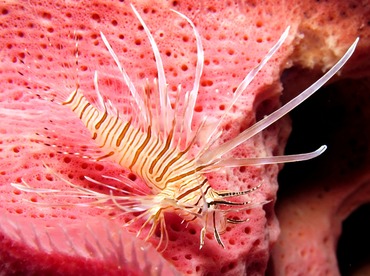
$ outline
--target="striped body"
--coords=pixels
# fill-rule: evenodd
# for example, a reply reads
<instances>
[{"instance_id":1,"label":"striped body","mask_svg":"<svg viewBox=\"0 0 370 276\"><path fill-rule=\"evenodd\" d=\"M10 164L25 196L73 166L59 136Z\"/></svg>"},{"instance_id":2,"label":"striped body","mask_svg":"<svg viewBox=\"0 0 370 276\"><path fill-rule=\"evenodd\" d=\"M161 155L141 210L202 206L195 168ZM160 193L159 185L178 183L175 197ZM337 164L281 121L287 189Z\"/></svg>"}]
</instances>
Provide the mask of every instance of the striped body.
<instances>
[{"instance_id":1,"label":"striped body","mask_svg":"<svg viewBox=\"0 0 370 276\"><path fill-rule=\"evenodd\" d=\"M189 147L182 151L177 147L173 147L173 132L172 130L166 140L164 140L151 130L150 125L145 132L132 125L131 120L127 121L123 121L118 115L114 115L105 108L105 110L100 110L90 103L84 95L77 88L63 104L68 107L76 114L91 133L92 137L101 148L105 151L106 155L102 156L98 160L109 157L114 161L141 177L150 189L155 197L154 201L158 201L166 199L173 199L177 205L183 205L194 206L193 212L198 213L203 203L202 198L202 194L199 190L204 190L207 197L214 193L207 182L207 178L203 174L199 173L205 166L197 166L196 159L189 157Z\"/></svg>"}]
</instances>

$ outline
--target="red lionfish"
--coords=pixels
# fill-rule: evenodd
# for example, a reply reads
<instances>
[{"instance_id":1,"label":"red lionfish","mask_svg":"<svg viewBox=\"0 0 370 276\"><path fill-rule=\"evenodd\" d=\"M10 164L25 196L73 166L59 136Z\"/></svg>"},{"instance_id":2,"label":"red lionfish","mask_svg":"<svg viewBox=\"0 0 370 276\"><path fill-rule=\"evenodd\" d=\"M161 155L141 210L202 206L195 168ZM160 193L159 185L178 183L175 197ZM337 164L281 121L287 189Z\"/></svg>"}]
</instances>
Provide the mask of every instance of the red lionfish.
<instances>
[{"instance_id":1,"label":"red lionfish","mask_svg":"<svg viewBox=\"0 0 370 276\"><path fill-rule=\"evenodd\" d=\"M231 139L217 146L217 139L221 136L220 124L243 92L262 68L283 44L288 35L289 26L262 60L244 79L237 88L223 115L211 132L206 141L195 155L189 153L195 144L197 136L204 130L206 119L194 131L191 126L204 64L204 53L201 38L192 21L181 13L173 11L179 16L187 21L191 26L196 40L197 52L197 61L193 88L184 94L184 103L182 109L179 108L179 96L181 92L181 86L178 87L175 109L171 106L162 59L156 43L149 29L135 7L131 5L134 13L142 25L151 45L155 58L158 76L152 83L158 97L150 98L150 86L146 86L144 96L138 92L103 33L101 37L105 45L116 64L129 90L140 113L138 118L124 118L109 102L105 102L99 91L97 71L95 72L94 83L98 99L95 105L89 102L77 85L76 89L68 95L58 94L53 101L70 108L81 120L92 135L92 139L104 150L106 155L98 159L107 157L141 177L151 191L150 195L114 195L114 191L126 192L125 191L87 177L85 179L109 189L111 193L104 193L75 185L61 177L58 177L76 189L74 195L95 200L87 204L91 206L113 206L124 212L141 212L141 214L133 219L129 223L140 220L145 220L137 235L148 225L152 224L145 240L149 239L159 226L161 235L157 250L164 240L168 241L164 212L175 212L186 222L196 220L203 225L200 234L200 249L204 245L206 232L211 231L219 245L224 246L220 236L225 231L227 223L240 223L246 221L228 218L228 212L248 209L266 203L238 202L232 201L227 198L245 195L258 189L261 185L242 191L216 190L211 187L205 174L223 167L251 166L302 161L315 158L325 151L326 146L322 146L314 152L293 155L250 158L234 158L222 159L224 155L272 124L303 102L314 93L342 68L353 53L358 42L358 37L341 59L323 76L303 92L286 104ZM48 193L63 193L55 189L40 189L29 187L24 181L23 184L11 184L18 189L27 192ZM225 209L220 206L229 206L231 209ZM152 101L157 101L153 108Z\"/></svg>"}]
</instances>

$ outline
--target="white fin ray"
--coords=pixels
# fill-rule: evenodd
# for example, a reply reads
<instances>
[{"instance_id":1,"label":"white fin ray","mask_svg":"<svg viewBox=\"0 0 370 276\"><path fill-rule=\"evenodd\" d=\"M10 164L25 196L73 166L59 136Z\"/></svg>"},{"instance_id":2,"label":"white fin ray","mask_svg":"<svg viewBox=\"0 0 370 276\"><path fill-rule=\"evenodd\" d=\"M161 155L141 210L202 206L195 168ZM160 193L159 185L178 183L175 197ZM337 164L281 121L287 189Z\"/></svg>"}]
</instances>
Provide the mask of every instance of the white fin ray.
<instances>
[{"instance_id":1,"label":"white fin ray","mask_svg":"<svg viewBox=\"0 0 370 276\"><path fill-rule=\"evenodd\" d=\"M293 109L303 102L312 95L340 70L352 55L359 40L359 38L357 38L344 55L331 69L318 80L304 91L280 108L256 123L232 139L217 147L209 150L198 159L199 164L208 164L212 162L226 153L235 148L258 133L259 133L288 113Z\"/></svg>"},{"instance_id":2,"label":"white fin ray","mask_svg":"<svg viewBox=\"0 0 370 276\"><path fill-rule=\"evenodd\" d=\"M160 100L160 110L161 118L160 120L163 124L163 132L166 137L171 128L172 124L172 118L173 116L169 96L167 92L167 86L165 74L162 59L157 45L149 29L140 15L132 3L130 5L133 11L143 27L146 34L152 47L153 53L154 54L157 68L158 78L158 84Z\"/></svg>"},{"instance_id":3,"label":"white fin ray","mask_svg":"<svg viewBox=\"0 0 370 276\"><path fill-rule=\"evenodd\" d=\"M194 82L193 87L191 91L187 92L186 99L188 98L188 103L187 103L184 117L185 125L184 124L185 129L184 130L187 135L186 142L188 142L190 138L191 129L191 125L193 118L196 101L198 96L198 92L200 87L200 80L203 72L204 64L204 51L200 35L197 30L193 22L189 18L182 14L174 10L171 10L183 18L189 23L193 30L194 35L196 39L197 51L197 61Z\"/></svg>"},{"instance_id":4,"label":"white fin ray","mask_svg":"<svg viewBox=\"0 0 370 276\"><path fill-rule=\"evenodd\" d=\"M51 194L56 197L65 197L92 200L84 202L73 203L74 206L89 207L93 206L104 209L113 209L119 200L119 207L127 213L140 211L141 206L145 203L149 206L151 200L151 196L139 196L126 191L85 176L85 179L99 186L109 189L109 194L103 193L74 184L61 176L51 169L51 168L44 164L44 167L53 175L75 190L63 191L58 189L36 188L30 186L22 179L23 184L11 183L11 186L21 191L31 193L35 193L42 197ZM69 204L54 204L38 202L32 204L50 206L65 206ZM113 195L113 191L117 191L126 195ZM99 207L103 205L105 207Z\"/></svg>"},{"instance_id":5,"label":"white fin ray","mask_svg":"<svg viewBox=\"0 0 370 276\"><path fill-rule=\"evenodd\" d=\"M282 45L288 36L290 28L290 26L288 26L275 45L270 49L266 55L258 65L251 70L239 85L234 93L231 103L228 106L220 119L213 132L214 134L219 127L221 123L234 105L241 95L263 67L277 51Z\"/></svg>"},{"instance_id":6,"label":"white fin ray","mask_svg":"<svg viewBox=\"0 0 370 276\"><path fill-rule=\"evenodd\" d=\"M101 111L106 110L106 105L102 96L99 89L98 80L98 73L96 70L94 73L94 85L95 91L97 95L97 100L95 101L96 105Z\"/></svg>"},{"instance_id":7,"label":"white fin ray","mask_svg":"<svg viewBox=\"0 0 370 276\"><path fill-rule=\"evenodd\" d=\"M222 159L206 169L214 170L213 169L229 167L251 166L266 165L295 162L306 161L317 157L323 153L327 149L327 145L324 145L312 152L300 154L287 155L277 156L266 157L246 158L236 158Z\"/></svg>"},{"instance_id":8,"label":"white fin ray","mask_svg":"<svg viewBox=\"0 0 370 276\"><path fill-rule=\"evenodd\" d=\"M104 34L100 32L101 37L105 45L115 62L124 79L125 82L129 89L131 94L135 100L137 106L139 110L139 112L143 118L145 123L144 128L148 123L149 119L148 118L147 110L143 100L139 94L138 93L133 83L125 70L122 66L118 58L108 41Z\"/></svg>"},{"instance_id":9,"label":"white fin ray","mask_svg":"<svg viewBox=\"0 0 370 276\"><path fill-rule=\"evenodd\" d=\"M18 190L30 193L35 193L39 194L39 193L43 194L48 193L59 193L60 191L61 190L54 189L50 189L44 188L46 189L40 188L33 188L25 184L25 183L22 178L22 181L24 184L11 183L10 185Z\"/></svg>"},{"instance_id":10,"label":"white fin ray","mask_svg":"<svg viewBox=\"0 0 370 276\"><path fill-rule=\"evenodd\" d=\"M104 99L100 92L98 82L98 71L95 71L94 74L94 85L95 91L97 95L97 100L95 100L96 107L101 111L106 111L111 115L119 117L119 113L117 109L109 99L106 101L104 101Z\"/></svg>"}]
</instances>

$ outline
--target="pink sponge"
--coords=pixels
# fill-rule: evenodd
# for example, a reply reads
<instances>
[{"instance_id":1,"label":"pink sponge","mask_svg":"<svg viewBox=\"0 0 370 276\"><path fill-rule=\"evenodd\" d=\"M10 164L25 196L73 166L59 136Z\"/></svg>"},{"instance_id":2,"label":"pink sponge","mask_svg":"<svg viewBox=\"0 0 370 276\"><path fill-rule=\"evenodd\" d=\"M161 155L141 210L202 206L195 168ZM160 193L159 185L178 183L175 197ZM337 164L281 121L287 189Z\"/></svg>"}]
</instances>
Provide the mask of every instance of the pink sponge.
<instances>
[{"instance_id":1,"label":"pink sponge","mask_svg":"<svg viewBox=\"0 0 370 276\"><path fill-rule=\"evenodd\" d=\"M355 80L340 81L316 96L319 96L307 106L308 109L316 107L316 111L311 118L304 118L302 123L305 127L298 127L298 132L305 132L305 141L308 137L314 139L309 133L314 128L319 137L315 140L322 139L328 143L328 150L325 155L305 166L301 163L288 170L288 165L283 171L280 184L281 192L277 206L277 212L282 232L272 252L275 270L280 275L293 275L299 273L321 275L329 274L334 275L339 274L360 273L361 265L365 268L368 263L367 254L368 239L366 230L369 225L365 222L369 216L369 212L365 212L362 219L358 224L348 225L347 221L342 227L343 221L348 219L360 205L368 204L370 195L369 174L369 157L368 144L370 132L367 123L370 119L370 114L368 110L370 99L363 81ZM305 147L299 141L299 135L295 135L297 129L292 132L292 138L296 137L298 147ZM289 182L284 180L290 179L294 185L287 186ZM308 176L301 180L302 173ZM325 113L325 120L319 121Z\"/></svg>"},{"instance_id":2,"label":"pink sponge","mask_svg":"<svg viewBox=\"0 0 370 276\"><path fill-rule=\"evenodd\" d=\"M113 60L102 42L99 32L103 32L116 52L138 90L145 85L146 80L158 77L151 47L143 29L126 3L106 1L92 2L27 2L8 3L1 8L0 46L2 50L0 67L2 90L1 94L0 187L1 212L0 219L0 257L3 261L1 269L10 274L118 274L145 275L157 273L163 275L182 274L219 275L263 274L266 269L272 245L276 242L280 230L275 215L273 202L235 214L235 219L248 218L244 223L228 226L222 236L226 249L221 248L212 235L206 234L206 245L199 251L200 225L196 223L182 224L180 217L170 213L166 217L169 239L168 247L161 255L151 246L159 241L156 235L148 243L135 236L139 227L123 227L125 221L115 209L110 211L80 206L81 198L20 192L9 184L25 184L38 188L70 191L70 187L58 175L77 185L88 187L89 183L84 176L99 180L104 175L115 177L123 175L140 185L140 180L128 170L111 161L94 162L84 156L99 155L99 150L78 118L68 108L37 98L34 91L70 91L78 82L88 97L94 98L93 71L99 71L99 83L103 95L116 107L126 113L133 112L127 100L129 94L121 79ZM175 9L187 15L195 24L201 36L205 52L205 66L195 110L195 124L207 115L209 125L215 124L224 111L239 83L261 60L287 27L291 26L290 35L285 44L263 69L235 105L225 121L220 142L228 140L279 107L279 98L282 87L279 80L282 71L296 62L309 67L327 68L332 66L357 35L345 36L329 27L324 28L318 44L313 23L328 14L313 16L303 25L299 7L290 2L283 8L276 8L275 3L251 4L228 1L140 1L135 5L151 30L162 56L169 89L174 95L179 83L184 91L192 89L196 60L196 47L191 28L170 9ZM253 167L225 168L209 175L210 184L216 189L242 190L257 186L262 183L262 187L247 198L257 203L276 198L278 165ZM289 131L288 121L283 119L245 143L232 153L236 157L282 155ZM345 26L352 31L359 20ZM360 58L352 68L360 68L363 64ZM315 49L324 56L320 56L310 50ZM301 39L307 43L299 44Z\"/></svg>"}]
</instances>

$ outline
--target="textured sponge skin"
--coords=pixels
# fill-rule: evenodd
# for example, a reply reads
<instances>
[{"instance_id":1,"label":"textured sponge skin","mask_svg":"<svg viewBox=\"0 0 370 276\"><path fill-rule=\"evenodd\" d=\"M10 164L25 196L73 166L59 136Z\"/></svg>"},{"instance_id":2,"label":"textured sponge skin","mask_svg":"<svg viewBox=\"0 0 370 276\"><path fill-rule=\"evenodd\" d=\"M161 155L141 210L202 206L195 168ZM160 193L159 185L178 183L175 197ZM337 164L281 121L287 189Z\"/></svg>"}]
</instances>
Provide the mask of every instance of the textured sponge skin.
<instances>
[{"instance_id":1,"label":"textured sponge skin","mask_svg":"<svg viewBox=\"0 0 370 276\"><path fill-rule=\"evenodd\" d=\"M41 197L34 194L20 193L10 187L8 183L25 181L33 187L56 187L68 190L67 185L51 174L43 166L43 162L75 184L86 185L84 175L97 179L102 175L117 176L122 173L134 178L127 170L109 161L97 163L74 156L57 152L79 152L85 148L87 155L99 150L91 139L89 134L75 115L67 109L35 97L35 91L40 94L45 90L63 94L74 88L77 82L87 96L94 99L93 74L96 69L99 75L99 85L102 92L120 110L130 109L127 105L128 90L122 83L113 60L103 44L98 31L103 32L119 56L122 63L138 89L157 75L151 47L145 34L128 5L124 3L100 2L90 5L87 12L82 3L72 3L60 13L54 13L55 4L9 6L6 13L9 22L22 28L14 35L6 31L7 41L5 47L10 54L5 61L11 64L11 69L5 71L11 81L3 95L4 99L13 99L5 114L4 135L8 149L4 150L3 160L9 164L3 183L4 220L13 220L24 235L18 238L10 225L4 229L5 237L15 239L20 245L30 247L33 254L42 254L46 251L49 257L64 260L65 254L69 259L67 266L96 270L122 266L126 270L135 264L131 257L125 255L128 264L123 265L120 251L125 247L126 255L131 245L139 251L140 246L132 234L125 231L137 233L138 226L123 228L124 219L113 219L115 227L110 226L109 217L114 215L94 208L72 207L41 207L22 200L46 204L60 203L70 205L79 201L75 198ZM264 23L242 15L235 4L212 4L208 7L188 7L189 3L143 3L135 3L154 36L162 55L169 89L175 90L180 83L184 91L191 89L194 77L196 54L195 40L190 26L169 9L174 8L184 13L194 21L201 35L205 50L205 69L202 77L194 124L205 115L209 116L208 122L212 124L221 116L233 91L245 76L259 61L277 40L287 26L274 26L276 32L263 36L258 32ZM219 273L232 273L239 274L250 269L264 271L269 256L268 249L277 236L278 230L271 203L264 211L262 206L237 214L235 218L249 218L248 222L236 226L230 225L222 236L226 248L222 249L211 235L206 235L206 245L199 251L199 235L200 227L197 223L181 224L181 219L171 213L166 216L170 238L169 244L163 255L165 262L158 256L141 264L143 271L146 266L173 265L181 272L190 274ZM238 102L225 122L225 134L220 138L225 141L256 121L256 109L260 112L257 116L263 116L278 106L278 97L281 87L277 81L282 61L289 51L280 51L266 67ZM277 166L224 169L208 177L213 188L239 190L253 187L263 182L263 187L249 198L257 202L275 198ZM281 152L286 135L279 135L279 128L275 126L265 133L266 139L261 134L238 149L238 156L267 155ZM51 260L44 259L40 256L39 266L31 268L25 263L25 270L41 270L54 267ZM38 140L44 140L50 143L56 143L57 147L48 147ZM22 225L32 223L30 230ZM119 245L118 235L123 241L123 245ZM95 223L97 215L100 219L100 224ZM155 236L150 242L158 243ZM15 77L14 71L22 72ZM261 106L264 99L270 100ZM147 254L155 250L148 248ZM76 229L84 235L75 233Z\"/></svg>"},{"instance_id":2,"label":"textured sponge skin","mask_svg":"<svg viewBox=\"0 0 370 276\"><path fill-rule=\"evenodd\" d=\"M26 1L19 3L8 3L1 7L1 85L1 150L0 154L1 246L2 270L11 273L97 274L146 274L160 268L162 273L175 273L207 275L220 275L263 274L267 266L270 249L277 239L279 229L272 203L252 209L236 215L250 218L248 222L227 228L222 236L226 249L220 248L212 236L207 235L205 247L199 251L199 236L200 226L195 223L186 227L176 215L168 214L167 218L170 240L167 250L160 255L149 244L158 242L156 236L146 244L135 237L137 227L122 228L123 220L110 218L116 215L92 208L71 207L78 199L54 197L46 198L17 191L9 185L26 181L30 186L67 189L67 185L45 170L42 163L46 163L74 183L85 185L84 175L98 179L102 175L116 176L123 174L140 183L128 170L108 161L96 163L73 155L57 153L82 151L92 155L99 151L89 134L73 113L62 107L38 98L30 92L48 90L65 93L78 82L88 97L94 96L93 75L96 69L99 73L100 84L104 95L119 109L131 110L127 103L128 91L121 81L114 62L103 45L99 32L104 32L138 89L143 86L146 78L153 79L157 73L151 47L145 34L127 3L118 1L74 2L43 1L39 2ZM169 88L174 92L180 83L185 91L192 88L196 58L196 47L191 28L169 9L175 9L185 14L194 21L201 35L205 50L205 67L196 108L195 125L205 114L213 124L221 116L230 96L244 77L264 56L287 26L291 24L291 34L282 48L264 68L240 99L225 122L222 141L229 139L278 107L282 88L279 79L282 71L295 62L307 67L327 68L333 64L357 34L345 36L323 27L322 48L315 47L314 37L303 46L316 49L321 55L300 47L299 40L317 36L313 23L326 16L326 12L308 18L304 26L299 8L289 3L283 8L277 8L274 1L261 4L225 1L139 1L134 3L152 32L162 55ZM238 190L264 184L250 199L258 202L276 198L278 166L223 169L209 176L213 188ZM281 154L289 132L288 122L284 119L244 144L232 155L238 157ZM52 208L27 202L23 199L43 204L60 203L68 205ZM360 20L356 17L345 29L353 31ZM46 138L59 146L55 148L45 146L43 142ZM344 47L330 47L333 40Z\"/></svg>"}]
</instances>

